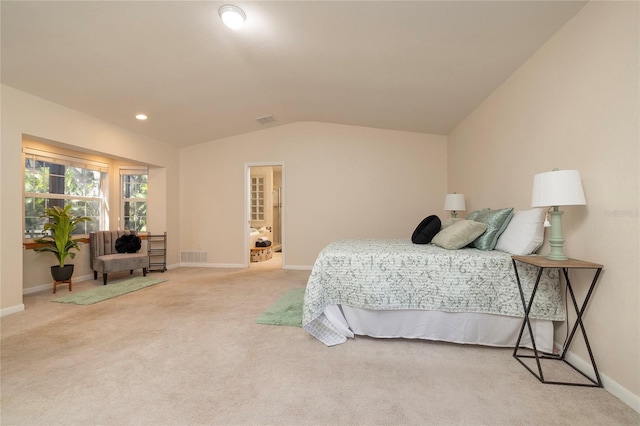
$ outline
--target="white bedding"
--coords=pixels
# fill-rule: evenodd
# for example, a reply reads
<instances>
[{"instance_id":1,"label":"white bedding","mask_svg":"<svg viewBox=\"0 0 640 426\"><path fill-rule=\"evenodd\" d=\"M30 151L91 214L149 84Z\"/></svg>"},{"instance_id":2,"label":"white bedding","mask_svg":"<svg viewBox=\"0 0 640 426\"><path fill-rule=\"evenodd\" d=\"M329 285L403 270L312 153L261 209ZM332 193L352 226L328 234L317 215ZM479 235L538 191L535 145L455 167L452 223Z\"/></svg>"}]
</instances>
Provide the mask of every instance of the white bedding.
<instances>
[{"instance_id":1,"label":"white bedding","mask_svg":"<svg viewBox=\"0 0 640 426\"><path fill-rule=\"evenodd\" d=\"M345 338L354 338L356 334L378 338L403 338L442 341L464 344L475 344L499 347L513 347L516 343L523 319L518 317L476 313L458 313L416 310L399 310L385 311L354 308L348 306L330 305L324 309L324 315ZM550 353L553 351L554 335L553 321L532 319L531 324L536 340L537 349ZM521 342L522 346L531 347L531 339L526 328Z\"/></svg>"},{"instance_id":2,"label":"white bedding","mask_svg":"<svg viewBox=\"0 0 640 426\"><path fill-rule=\"evenodd\" d=\"M508 323L515 324L516 336L523 317L523 310L510 255L501 252L472 249L446 250L430 245L417 245L408 240L341 240L330 244L319 254L307 284L303 309L303 328L328 346L343 343L350 333L389 337L412 337L396 330L367 329L363 320L360 329L354 330L358 316L347 319L350 307L392 317L396 314L376 311L421 311L451 314L422 320L417 325L423 335L439 340L482 343L503 346L514 345L515 338L503 337L494 341L482 337L496 335L496 327L478 326L497 323L486 318L500 317L498 329ZM564 321L565 314L557 270L547 269L543 275L530 316L534 319L547 321L546 329L553 329L551 321ZM523 268L520 274L526 298L530 294L537 270ZM453 337L441 330L456 330L456 336L477 336L472 338ZM331 305L342 306L342 311L332 313L326 308ZM347 323L348 333L340 330L341 321ZM413 318L409 324L410 328L417 326ZM455 316L456 313L477 315Z\"/></svg>"}]
</instances>

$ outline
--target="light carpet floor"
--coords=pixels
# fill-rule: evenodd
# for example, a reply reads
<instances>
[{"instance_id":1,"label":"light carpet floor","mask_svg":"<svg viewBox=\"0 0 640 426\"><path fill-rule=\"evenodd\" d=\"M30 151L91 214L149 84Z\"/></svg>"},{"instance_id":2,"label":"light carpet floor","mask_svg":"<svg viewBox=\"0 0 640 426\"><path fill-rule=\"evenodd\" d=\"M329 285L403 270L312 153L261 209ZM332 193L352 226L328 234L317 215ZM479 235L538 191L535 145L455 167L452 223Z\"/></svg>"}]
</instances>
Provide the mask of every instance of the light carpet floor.
<instances>
[{"instance_id":1,"label":"light carpet floor","mask_svg":"<svg viewBox=\"0 0 640 426\"><path fill-rule=\"evenodd\" d=\"M82 306L51 303L54 294L42 292L25 297L26 311L2 318L1 365L1 425L10 425L496 425L607 425L640 424L640 415L603 389L542 385L511 356L511 350L412 340L382 340L360 337L329 349L297 327L264 326L256 323L256 318L290 289L305 287L309 272L274 269L263 265L242 270L199 268L181 268L158 274L168 282L93 305ZM97 285L94 281L74 283L74 293Z\"/></svg>"},{"instance_id":2,"label":"light carpet floor","mask_svg":"<svg viewBox=\"0 0 640 426\"><path fill-rule=\"evenodd\" d=\"M52 300L58 303L69 303L79 305L88 305L96 303L136 291L166 281L162 278L156 278L149 276L145 277L141 276L124 280L116 283L112 283L81 292L69 292L68 295Z\"/></svg>"}]
</instances>

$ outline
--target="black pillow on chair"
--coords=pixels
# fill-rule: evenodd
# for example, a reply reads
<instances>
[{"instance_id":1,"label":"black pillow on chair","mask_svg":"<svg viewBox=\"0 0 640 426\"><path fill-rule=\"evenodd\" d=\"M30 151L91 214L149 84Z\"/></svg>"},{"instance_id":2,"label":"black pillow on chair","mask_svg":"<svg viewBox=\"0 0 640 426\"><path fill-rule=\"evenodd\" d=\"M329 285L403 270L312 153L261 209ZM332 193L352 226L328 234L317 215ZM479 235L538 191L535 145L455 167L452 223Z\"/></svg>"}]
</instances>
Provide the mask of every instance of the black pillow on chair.
<instances>
[{"instance_id":1,"label":"black pillow on chair","mask_svg":"<svg viewBox=\"0 0 640 426\"><path fill-rule=\"evenodd\" d=\"M121 235L115 242L115 247L118 253L136 253L141 247L141 239L137 235L131 234Z\"/></svg>"},{"instance_id":2,"label":"black pillow on chair","mask_svg":"<svg viewBox=\"0 0 640 426\"><path fill-rule=\"evenodd\" d=\"M418 226L415 230L412 235L412 242L416 244L426 244L430 243L434 236L440 231L441 227L441 220L435 215L431 215L424 219Z\"/></svg>"}]
</instances>

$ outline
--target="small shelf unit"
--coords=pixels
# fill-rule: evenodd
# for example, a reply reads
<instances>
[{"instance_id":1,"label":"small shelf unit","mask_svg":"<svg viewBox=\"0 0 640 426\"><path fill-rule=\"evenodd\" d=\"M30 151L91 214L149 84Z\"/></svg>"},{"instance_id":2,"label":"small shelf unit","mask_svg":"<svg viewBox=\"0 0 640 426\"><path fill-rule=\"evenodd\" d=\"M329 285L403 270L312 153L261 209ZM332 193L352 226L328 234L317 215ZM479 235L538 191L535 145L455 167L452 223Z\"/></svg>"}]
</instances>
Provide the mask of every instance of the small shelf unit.
<instances>
[{"instance_id":1,"label":"small shelf unit","mask_svg":"<svg viewBox=\"0 0 640 426\"><path fill-rule=\"evenodd\" d=\"M166 264L167 234L166 231L164 234L153 234L149 233L147 237L147 244L149 260L149 272L157 271L162 272L167 271Z\"/></svg>"}]
</instances>

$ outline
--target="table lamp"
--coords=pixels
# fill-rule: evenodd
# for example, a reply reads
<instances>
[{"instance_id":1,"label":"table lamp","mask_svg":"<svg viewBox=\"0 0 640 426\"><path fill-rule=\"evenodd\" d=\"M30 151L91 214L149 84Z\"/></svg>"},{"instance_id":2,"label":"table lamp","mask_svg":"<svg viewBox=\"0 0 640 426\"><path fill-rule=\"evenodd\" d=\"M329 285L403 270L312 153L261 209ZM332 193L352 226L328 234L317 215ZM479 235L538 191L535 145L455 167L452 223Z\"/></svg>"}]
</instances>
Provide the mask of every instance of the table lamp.
<instances>
[{"instance_id":1,"label":"table lamp","mask_svg":"<svg viewBox=\"0 0 640 426\"><path fill-rule=\"evenodd\" d=\"M466 209L464 194L451 193L453 194L446 194L445 199L444 211L451 211L451 218L457 218L457 211L465 211Z\"/></svg>"},{"instance_id":2,"label":"table lamp","mask_svg":"<svg viewBox=\"0 0 640 426\"><path fill-rule=\"evenodd\" d=\"M551 217L551 230L550 241L551 251L545 258L552 260L567 260L568 258L563 252L563 247L564 241L562 229L562 216L564 212L559 210L559 206L586 205L585 197L582 186L579 172L576 170L561 170L555 169L552 171L537 174L534 176L532 198L532 207L554 207L549 213Z\"/></svg>"}]
</instances>

